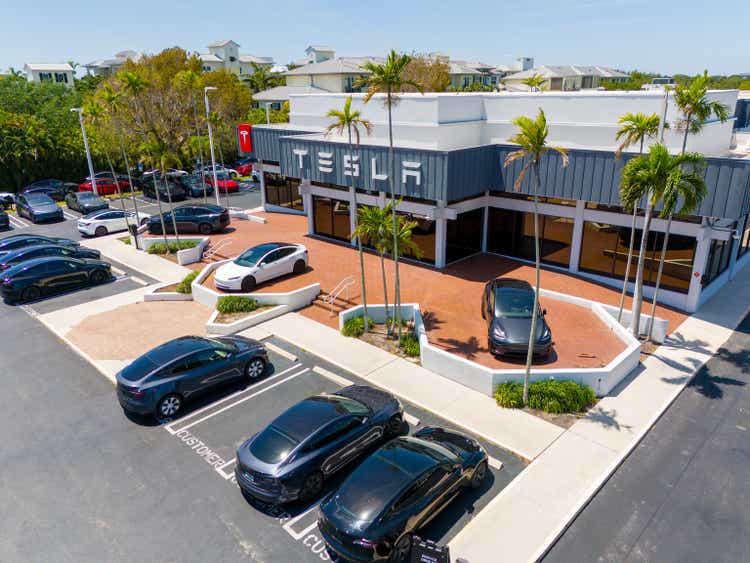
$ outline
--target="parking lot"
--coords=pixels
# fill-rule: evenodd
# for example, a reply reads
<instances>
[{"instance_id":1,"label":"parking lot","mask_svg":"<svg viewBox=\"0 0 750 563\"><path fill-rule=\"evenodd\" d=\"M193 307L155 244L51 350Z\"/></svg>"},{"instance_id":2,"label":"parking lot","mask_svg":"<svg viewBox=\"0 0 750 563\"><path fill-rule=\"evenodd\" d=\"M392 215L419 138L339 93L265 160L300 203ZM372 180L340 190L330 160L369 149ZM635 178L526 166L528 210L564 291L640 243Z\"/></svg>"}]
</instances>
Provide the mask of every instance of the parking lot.
<instances>
[{"instance_id":1,"label":"parking lot","mask_svg":"<svg viewBox=\"0 0 750 563\"><path fill-rule=\"evenodd\" d=\"M258 559L270 561L317 561L330 559L316 526L318 501L306 506L297 504L279 507L244 499L237 486L234 478L235 452L238 446L289 407L311 395L335 391L346 385L365 383L350 374L277 338L271 337L267 342L271 364L263 379L249 386L231 387L193 406L179 418L155 427L181 446L180 451L185 463L212 477L207 491L191 491L191 495L208 495L228 504L233 514L242 513L234 522L242 533L252 537ZM491 470L483 487L476 491L466 491L420 533L422 537L443 543L447 542L504 487L523 469L523 463L515 457L490 443L480 440L490 456ZM404 402L406 415L403 433L412 432L421 427L433 425L451 426L434 414ZM323 495L337 486L354 467L349 466L326 485ZM133 418L134 425L149 425L150 421Z\"/></svg>"}]
</instances>

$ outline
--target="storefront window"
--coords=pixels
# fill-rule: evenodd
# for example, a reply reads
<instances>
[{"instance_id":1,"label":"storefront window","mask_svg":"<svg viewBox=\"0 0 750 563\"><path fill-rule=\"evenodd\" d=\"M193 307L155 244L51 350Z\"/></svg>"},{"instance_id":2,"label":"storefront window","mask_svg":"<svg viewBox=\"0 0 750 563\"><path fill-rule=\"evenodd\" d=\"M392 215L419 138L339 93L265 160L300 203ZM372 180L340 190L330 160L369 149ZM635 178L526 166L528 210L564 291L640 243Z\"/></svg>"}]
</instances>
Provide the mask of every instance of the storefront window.
<instances>
[{"instance_id":1,"label":"storefront window","mask_svg":"<svg viewBox=\"0 0 750 563\"><path fill-rule=\"evenodd\" d=\"M317 196L313 196L313 216L314 230L315 234L345 241L350 241L350 221L349 202L345 201L322 197Z\"/></svg>"},{"instance_id":2,"label":"storefront window","mask_svg":"<svg viewBox=\"0 0 750 563\"><path fill-rule=\"evenodd\" d=\"M413 253L409 251L402 252L404 257L432 264L435 262L435 221L419 215L398 212L402 216L407 220L417 224L412 230L412 239L421 252L421 257L419 258Z\"/></svg>"},{"instance_id":3,"label":"storefront window","mask_svg":"<svg viewBox=\"0 0 750 563\"><path fill-rule=\"evenodd\" d=\"M482 239L484 212L484 208L478 209L458 214L457 219L447 221L446 252L446 262L450 263L482 251Z\"/></svg>"},{"instance_id":4,"label":"storefront window","mask_svg":"<svg viewBox=\"0 0 750 563\"><path fill-rule=\"evenodd\" d=\"M487 247L488 251L529 260L535 260L534 236L534 223L533 214L517 211L494 208L489 208L489 218ZM567 218L539 214L540 253L542 262L567 267L569 264L574 222L573 218Z\"/></svg>"},{"instance_id":5,"label":"storefront window","mask_svg":"<svg viewBox=\"0 0 750 563\"><path fill-rule=\"evenodd\" d=\"M731 252L732 240L726 241L713 239L711 243L706 269L702 278L702 287L707 286L726 270L728 266Z\"/></svg>"},{"instance_id":6,"label":"storefront window","mask_svg":"<svg viewBox=\"0 0 750 563\"><path fill-rule=\"evenodd\" d=\"M579 266L580 270L615 278L623 278L625 271L630 239L630 228L586 221L584 227ZM688 291L691 277L696 243L694 237L670 234L666 254L661 283L662 288L684 293ZM655 285L664 237L663 233L651 231L646 246L645 266L643 278L644 283ZM633 255L629 275L631 281L635 281L642 231L636 229Z\"/></svg>"},{"instance_id":7,"label":"storefront window","mask_svg":"<svg viewBox=\"0 0 750 563\"><path fill-rule=\"evenodd\" d=\"M266 203L272 205L303 211L304 209L302 197L299 193L299 189L300 180L293 178L289 178L276 173L264 172L265 189Z\"/></svg>"},{"instance_id":8,"label":"storefront window","mask_svg":"<svg viewBox=\"0 0 750 563\"><path fill-rule=\"evenodd\" d=\"M744 218L740 244L738 246L738 256L744 255L750 248L750 214Z\"/></svg>"}]
</instances>

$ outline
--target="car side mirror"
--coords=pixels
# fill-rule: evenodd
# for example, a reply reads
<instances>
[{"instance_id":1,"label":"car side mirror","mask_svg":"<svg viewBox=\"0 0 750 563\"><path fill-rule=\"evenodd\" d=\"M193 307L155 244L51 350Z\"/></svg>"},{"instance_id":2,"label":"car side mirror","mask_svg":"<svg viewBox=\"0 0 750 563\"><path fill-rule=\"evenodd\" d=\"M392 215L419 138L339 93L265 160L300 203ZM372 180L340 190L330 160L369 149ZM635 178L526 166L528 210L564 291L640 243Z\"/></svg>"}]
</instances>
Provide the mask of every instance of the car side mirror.
<instances>
[{"instance_id":1,"label":"car side mirror","mask_svg":"<svg viewBox=\"0 0 750 563\"><path fill-rule=\"evenodd\" d=\"M545 310L544 308L542 311L542 316L546 316L547 312L546 308Z\"/></svg>"}]
</instances>

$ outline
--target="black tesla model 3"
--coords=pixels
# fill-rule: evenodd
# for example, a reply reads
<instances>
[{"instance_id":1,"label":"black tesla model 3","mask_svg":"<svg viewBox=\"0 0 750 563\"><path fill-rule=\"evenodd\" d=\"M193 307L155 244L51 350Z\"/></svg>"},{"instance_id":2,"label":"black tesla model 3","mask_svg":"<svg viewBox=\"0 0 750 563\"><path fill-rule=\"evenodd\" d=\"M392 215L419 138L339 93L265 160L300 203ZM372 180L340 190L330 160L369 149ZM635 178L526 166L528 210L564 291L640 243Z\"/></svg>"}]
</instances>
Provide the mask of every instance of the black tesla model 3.
<instances>
[{"instance_id":1,"label":"black tesla model 3","mask_svg":"<svg viewBox=\"0 0 750 563\"><path fill-rule=\"evenodd\" d=\"M321 492L325 479L365 453L385 437L396 436L402 428L403 410L398 400L388 393L367 386L353 385L331 394L322 394L305 399L283 413L262 431L243 443L238 449L235 473L239 486L246 495L271 504L281 504L298 500L305 502L317 497Z\"/></svg>"},{"instance_id":2,"label":"black tesla model 3","mask_svg":"<svg viewBox=\"0 0 750 563\"><path fill-rule=\"evenodd\" d=\"M55 237L49 237L41 235L36 235L16 234L0 239L0 256L27 246L46 245L46 244L61 245L71 247L77 247L81 244L70 239Z\"/></svg>"},{"instance_id":3,"label":"black tesla model 3","mask_svg":"<svg viewBox=\"0 0 750 563\"><path fill-rule=\"evenodd\" d=\"M0 256L0 270L4 270L21 263L36 258L48 256L60 256L74 258L79 258L100 259L100 251L83 247L69 247L61 245L44 244L44 245L27 246Z\"/></svg>"},{"instance_id":4,"label":"black tesla model 3","mask_svg":"<svg viewBox=\"0 0 750 563\"><path fill-rule=\"evenodd\" d=\"M208 337L184 336L165 343L147 352L117 373L117 394L120 405L126 411L144 415L152 414L159 418L173 417L178 414L185 402L193 399L223 384L243 378L250 380L257 379L264 373L268 360L265 346L257 341L239 336Z\"/></svg>"},{"instance_id":5,"label":"black tesla model 3","mask_svg":"<svg viewBox=\"0 0 750 563\"><path fill-rule=\"evenodd\" d=\"M347 560L364 562L381 560L406 561L411 551L412 534L440 513L466 487L481 487L487 473L487 454L475 440L458 432L435 427L427 427L410 436L403 436L388 442L359 465L337 490L329 494L321 503L318 526L330 551Z\"/></svg>"}]
</instances>

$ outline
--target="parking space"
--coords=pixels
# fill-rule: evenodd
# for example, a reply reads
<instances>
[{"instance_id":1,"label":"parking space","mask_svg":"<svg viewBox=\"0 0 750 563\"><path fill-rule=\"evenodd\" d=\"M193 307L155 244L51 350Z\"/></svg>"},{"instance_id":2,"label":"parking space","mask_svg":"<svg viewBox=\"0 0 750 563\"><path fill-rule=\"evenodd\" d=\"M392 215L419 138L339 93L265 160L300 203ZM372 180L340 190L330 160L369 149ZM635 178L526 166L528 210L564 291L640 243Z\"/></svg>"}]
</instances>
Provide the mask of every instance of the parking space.
<instances>
[{"instance_id":1,"label":"parking space","mask_svg":"<svg viewBox=\"0 0 750 563\"><path fill-rule=\"evenodd\" d=\"M237 447L289 407L311 395L335 391L349 384L365 384L363 380L275 337L266 340L272 365L262 380L251 385L225 389L222 393L192 407L178 419L165 422L160 428L180 445L187 463L202 467L203 471L214 475L212 489L195 494L209 495L231 505L233 515L238 506L246 507L241 528L250 530L259 543L254 547L258 559L296 562L330 560L316 525L318 502L305 506L296 503L279 507L245 499L238 490L234 476L235 454ZM463 493L424 529L419 533L421 537L445 544L456 534L523 469L524 465L517 457L486 441L478 438L489 454L491 470L482 488ZM452 427L437 414L426 411L402 400L406 414L403 433L412 433L421 427L433 425ZM335 488L352 470L351 466L344 469L327 484L323 494Z\"/></svg>"}]
</instances>

